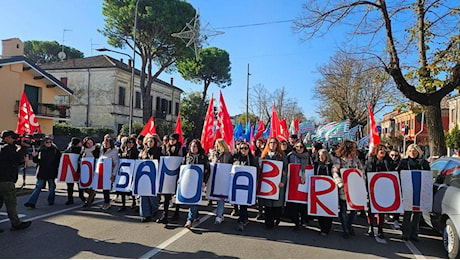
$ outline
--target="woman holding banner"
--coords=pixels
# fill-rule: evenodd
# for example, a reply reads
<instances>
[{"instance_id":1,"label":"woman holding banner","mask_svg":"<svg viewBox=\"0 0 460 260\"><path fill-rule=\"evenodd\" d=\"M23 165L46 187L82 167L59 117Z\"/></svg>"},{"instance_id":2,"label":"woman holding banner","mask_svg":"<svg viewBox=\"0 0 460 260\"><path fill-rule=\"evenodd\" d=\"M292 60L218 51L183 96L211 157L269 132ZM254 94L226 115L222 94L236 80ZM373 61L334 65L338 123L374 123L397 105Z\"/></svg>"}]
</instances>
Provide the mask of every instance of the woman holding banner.
<instances>
[{"instance_id":1,"label":"woman holding banner","mask_svg":"<svg viewBox=\"0 0 460 260\"><path fill-rule=\"evenodd\" d=\"M191 141L189 147L189 151L184 158L183 165L196 164L202 164L204 167L204 174L205 176L209 174L210 168L208 157L205 154L205 152L201 145L200 141L197 138ZM186 224L184 226L187 228L191 228L193 223L199 221L198 205L190 205L189 212L187 218Z\"/></svg>"},{"instance_id":2,"label":"woman holding banner","mask_svg":"<svg viewBox=\"0 0 460 260\"><path fill-rule=\"evenodd\" d=\"M338 187L339 191L339 218L341 222L343 230L343 237L347 239L351 236L350 235L354 236L355 234L354 230L352 226L353 221L356 215L356 210L349 210L349 213L347 213L347 205L346 196L345 192L344 185L341 174L341 169L345 169L354 168L359 170L363 170L363 166L358 158L358 153L359 153L357 144L354 141L346 140L340 144L335 151L337 158L337 162L333 166L333 173L334 179Z\"/></svg>"},{"instance_id":3,"label":"woman holding banner","mask_svg":"<svg viewBox=\"0 0 460 260\"><path fill-rule=\"evenodd\" d=\"M140 222L148 222L152 221L152 218L157 214L158 208L158 200L157 196L140 196L140 204L139 213L142 218ZM159 138L155 138L157 137L148 133L143 140L143 144L144 148L139 155L139 159L150 159L155 160L153 159L159 160L161 156L161 148L158 146L159 142Z\"/></svg>"},{"instance_id":4,"label":"woman holding banner","mask_svg":"<svg viewBox=\"0 0 460 260\"><path fill-rule=\"evenodd\" d=\"M168 138L168 143L162 145L161 151L163 156L183 156L183 151L181 142L179 140L179 134L173 132ZM173 194L164 194L163 211L163 215L156 221L159 223L168 224L169 205L172 198ZM179 219L179 208L180 210L178 203L175 206L175 211L172 220L175 221ZM162 142L165 143L165 137Z\"/></svg>"},{"instance_id":5,"label":"woman holding banner","mask_svg":"<svg viewBox=\"0 0 460 260\"><path fill-rule=\"evenodd\" d=\"M410 144L406 150L407 158L401 160L396 170L400 173L403 170L430 170L429 162L423 158L423 153L421 149L418 145L414 144ZM421 214L421 212L408 211L404 211L403 221L402 226L402 239L406 241L408 240L415 241L419 241L418 236L418 231Z\"/></svg>"},{"instance_id":6,"label":"woman holding banner","mask_svg":"<svg viewBox=\"0 0 460 260\"><path fill-rule=\"evenodd\" d=\"M89 137L85 137L83 140L83 147L81 157L83 158L87 157L91 157L98 158L100 155L100 144L96 144L93 138ZM86 188L84 191L88 193L88 198L85 203L83 207L90 207L92 204L94 200L96 193L94 189L92 188Z\"/></svg>"},{"instance_id":7,"label":"woman holding banner","mask_svg":"<svg viewBox=\"0 0 460 260\"><path fill-rule=\"evenodd\" d=\"M116 176L118 169L119 159L118 154L118 150L115 146L114 141L108 133L104 137L103 142L101 148L101 154L100 158L110 158L112 161L112 165L111 180L112 186ZM103 192L104 199L104 203L101 208L101 209L106 210L110 209L111 206L110 201L110 193L111 189L104 189Z\"/></svg>"},{"instance_id":8,"label":"woman holding banner","mask_svg":"<svg viewBox=\"0 0 460 260\"><path fill-rule=\"evenodd\" d=\"M243 141L240 145L240 150L238 154L236 154L235 159L233 165L252 166L256 167L257 169L257 175L259 175L260 168L257 160L249 150L249 144ZM238 221L237 230L242 231L244 231L245 225L249 224L248 217L248 212L247 210L248 206L244 205L240 205L240 209Z\"/></svg>"},{"instance_id":9,"label":"woman holding banner","mask_svg":"<svg viewBox=\"0 0 460 260\"><path fill-rule=\"evenodd\" d=\"M374 146L370 158L369 156L366 162L365 174L366 178L368 172L387 172L393 170L387 156L387 150L384 144L378 144L380 145ZM368 221L369 227L367 232L370 237L374 237L374 226L376 221L375 218L375 214L371 212L371 207L369 207L367 213L368 217ZM383 227L385 220L385 213L378 213L378 238L384 239L383 231Z\"/></svg>"},{"instance_id":10,"label":"woman holding banner","mask_svg":"<svg viewBox=\"0 0 460 260\"><path fill-rule=\"evenodd\" d=\"M120 158L129 159L138 159L139 157L139 152L136 147L136 138L132 137L127 138L127 137L123 137L122 139L122 143L120 147L120 152L119 156ZM122 205L118 210L118 212L121 212L126 210L126 197L127 195L132 197L132 208L135 208L136 203L136 199L135 196L133 196L131 192L119 192L117 193L121 195L121 199ZM123 138L126 138L125 142Z\"/></svg>"},{"instance_id":11,"label":"woman holding banner","mask_svg":"<svg viewBox=\"0 0 460 260\"><path fill-rule=\"evenodd\" d=\"M307 177L305 171L305 166L314 164L310 155L305 148L305 146L301 140L297 140L292 147L293 151L288 154L288 162L295 164L300 164L300 180L302 184L306 183ZM295 225L294 230L300 230L302 227L302 223L308 223L307 209L307 205L299 203L291 202L286 202L286 206L285 208L292 221Z\"/></svg>"},{"instance_id":12,"label":"woman holding banner","mask_svg":"<svg viewBox=\"0 0 460 260\"><path fill-rule=\"evenodd\" d=\"M282 208L284 204L285 196L285 187L287 179L287 168L288 162L286 157L281 149L280 143L278 139L274 137L268 139L267 144L262 152L261 159L283 161L283 168L282 172L281 181L278 186L279 188L279 198L276 200L267 199L263 199L262 204L264 205L265 215L265 225L267 229L271 229L279 224L282 212Z\"/></svg>"},{"instance_id":13,"label":"woman holding banner","mask_svg":"<svg viewBox=\"0 0 460 260\"><path fill-rule=\"evenodd\" d=\"M76 137L72 137L70 144L69 142L67 149L63 152L66 153L70 153L77 154L81 155L82 152L82 143L80 139ZM70 205L74 203L73 197L74 187L74 183L67 183L67 195L68 199L65 203L65 205ZM84 190L79 188L78 188L80 200L84 203L86 203L86 200L84 194ZM77 172L80 174L80 170L78 166ZM81 156L80 156L79 161L79 165L80 163ZM77 186L79 186L78 184L77 182Z\"/></svg>"},{"instance_id":14,"label":"woman holding banner","mask_svg":"<svg viewBox=\"0 0 460 260\"><path fill-rule=\"evenodd\" d=\"M215 152L211 154L210 162L215 163L221 163L232 164L233 162L233 157L227 144L224 139L220 138L221 139L216 139L215 144ZM221 224L224 220L223 214L224 210L225 201L223 199L219 199L217 202L216 216L215 220L215 224ZM234 210L238 211L238 209L237 205L234 205ZM205 182L207 182L207 178L205 178Z\"/></svg>"},{"instance_id":15,"label":"woman holding banner","mask_svg":"<svg viewBox=\"0 0 460 260\"><path fill-rule=\"evenodd\" d=\"M327 151L326 149L319 149L317 152L317 156L318 160L314 162L314 174L316 175L320 175L333 177L332 170L332 164L330 155ZM322 236L329 234L330 231L332 226L333 217L329 217L319 216L318 218L318 222L320 227L321 233Z\"/></svg>"}]
</instances>

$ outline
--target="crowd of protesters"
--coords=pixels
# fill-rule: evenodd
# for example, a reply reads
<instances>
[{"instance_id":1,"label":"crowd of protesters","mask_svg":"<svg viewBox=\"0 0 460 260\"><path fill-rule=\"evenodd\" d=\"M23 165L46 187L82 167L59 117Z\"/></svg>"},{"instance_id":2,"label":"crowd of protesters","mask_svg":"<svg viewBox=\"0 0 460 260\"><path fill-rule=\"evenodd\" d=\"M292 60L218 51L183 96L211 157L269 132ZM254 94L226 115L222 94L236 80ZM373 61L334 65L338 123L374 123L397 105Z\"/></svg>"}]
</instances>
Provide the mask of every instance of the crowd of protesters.
<instances>
[{"instance_id":1,"label":"crowd of protesters","mask_svg":"<svg viewBox=\"0 0 460 260\"><path fill-rule=\"evenodd\" d=\"M276 160L282 162L282 176L279 185L279 198L275 200L258 198L254 207L258 212L255 219L264 221L266 229L272 229L278 226L282 220L293 223L293 230L299 230L309 223L313 218L307 214L307 206L303 204L285 201L285 187L287 183L288 163L301 164L300 176L302 184L306 182L305 166L310 165L316 175L331 176L338 187L339 218L342 228L342 236L346 239L356 235L353 225L357 212L347 208L344 186L340 169L347 168L356 168L365 173L379 171L430 170L428 162L423 159L420 147L412 143L407 149L407 158L402 159L398 150L386 145L377 145L367 154L359 150L356 142L347 140L337 145L330 146L317 142L308 145L292 134L287 141L271 137L267 140L260 138L254 142L254 152L250 150L251 145L244 141L236 141L234 153L229 150L229 145L222 139L215 140L215 146L207 154L198 139L187 139L186 144L180 143L178 133L172 133L161 138L157 135L138 136L132 135L124 137L120 135L115 139L108 134L104 136L102 143L96 143L92 137L81 138L73 137L64 153L80 154L80 157L111 158L113 170L111 177L112 184L117 174L119 159L158 159L162 156L183 156L183 164L204 164L204 184L208 181L210 170L210 163L223 163L256 167L258 179L260 175L260 164L262 159ZM53 143L51 137L46 137L38 150L32 153L32 159L37 165L37 178L36 187L24 205L29 208L35 208L40 192L47 183L48 191L47 203L52 206L55 201L55 179L57 178L59 162L61 153ZM169 208L174 195L168 194L135 197L131 193L116 192L117 199L121 196L121 204L118 208L119 212L126 211L126 196L132 200L131 208L137 211L142 222L156 221L167 225L171 221L179 221L180 206L175 204L173 217L169 216ZM403 240L418 241L418 224L421 212L404 211L401 229ZM385 214L373 214L370 209L366 212L360 212L368 221L368 235L374 238L374 227L377 227L377 237L384 239ZM232 205L232 216L237 216L236 229L243 232L249 223L248 206ZM85 207L92 207L96 193L93 188L83 189L78 188L78 196ZM195 222L199 222L199 211L201 206L190 204L184 227L192 228ZM333 217L317 217L321 235L327 236L332 229ZM214 224L221 224L224 220L225 200L217 200ZM103 190L104 203L100 206L102 210L107 211L112 207L111 190ZM74 205L74 184L70 182L67 186L67 200L64 205ZM19 222L16 212L8 213L14 227L23 227L31 222ZM400 214L391 214L394 229L400 229ZM158 214L162 203L162 214ZM214 206L210 200L208 206Z\"/></svg>"}]
</instances>

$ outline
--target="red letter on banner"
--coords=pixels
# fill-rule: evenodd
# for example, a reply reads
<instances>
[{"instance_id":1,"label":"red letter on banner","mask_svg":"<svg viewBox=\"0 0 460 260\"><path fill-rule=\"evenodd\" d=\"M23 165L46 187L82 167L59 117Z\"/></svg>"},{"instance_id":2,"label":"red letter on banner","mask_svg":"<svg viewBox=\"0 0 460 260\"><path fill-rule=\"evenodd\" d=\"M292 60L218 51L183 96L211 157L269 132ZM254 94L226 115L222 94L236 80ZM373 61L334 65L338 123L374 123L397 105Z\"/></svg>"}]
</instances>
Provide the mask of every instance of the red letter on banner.
<instances>
[{"instance_id":1,"label":"red letter on banner","mask_svg":"<svg viewBox=\"0 0 460 260\"><path fill-rule=\"evenodd\" d=\"M401 199L401 195L399 191L398 182L397 176L393 175L394 174L382 173L376 173L370 181L369 185L370 187L370 198L372 205L373 203L374 208L380 212L386 212L384 211L392 212L397 210L400 206ZM393 184L394 189L395 199L393 203L388 207L383 207L377 203L374 192L375 182L380 178L387 178L391 180Z\"/></svg>"},{"instance_id":2,"label":"red letter on banner","mask_svg":"<svg viewBox=\"0 0 460 260\"><path fill-rule=\"evenodd\" d=\"M349 184L348 179L350 175L354 173L361 177L362 178L363 177L359 170L352 168L345 170L342 175L343 183L344 181L344 188L346 196L347 201L349 205L353 208L357 210L364 210L364 205L355 205L351 199L349 194Z\"/></svg>"},{"instance_id":3,"label":"red letter on banner","mask_svg":"<svg viewBox=\"0 0 460 260\"><path fill-rule=\"evenodd\" d=\"M279 174L280 174L276 165L268 161L262 161L261 169L265 168L264 167L264 164L267 164L271 166L273 170L266 172L262 172L259 184L257 195L268 196L276 194L277 189L277 185L273 182L270 180L265 178L275 177ZM262 192L260 188L261 188L262 181L263 182L267 184L272 188L269 192Z\"/></svg>"},{"instance_id":4,"label":"red letter on banner","mask_svg":"<svg viewBox=\"0 0 460 260\"><path fill-rule=\"evenodd\" d=\"M60 177L59 181L65 182L68 170L69 168L71 172L73 177L74 182L79 180L78 172L77 174L76 170L72 164L72 163L68 154L62 154L63 158L62 159L62 173Z\"/></svg>"},{"instance_id":5,"label":"red letter on banner","mask_svg":"<svg viewBox=\"0 0 460 260\"><path fill-rule=\"evenodd\" d=\"M82 161L81 164L81 168L86 167L88 168L89 175L88 182L84 183L83 183L81 178L80 180L80 184L82 188L87 188L91 186L93 178L93 164L89 161Z\"/></svg>"},{"instance_id":6,"label":"red letter on banner","mask_svg":"<svg viewBox=\"0 0 460 260\"><path fill-rule=\"evenodd\" d=\"M328 178L322 178L322 176L314 176L310 177L310 194L311 202L310 200L311 206L311 213L313 214L317 214L317 204L328 214L333 216L334 215L335 215L333 211L326 207L318 198L320 196L331 192L335 190L335 185L336 185L334 181ZM326 181L330 184L330 187L324 190L320 191L316 191L316 182L317 180Z\"/></svg>"}]
</instances>

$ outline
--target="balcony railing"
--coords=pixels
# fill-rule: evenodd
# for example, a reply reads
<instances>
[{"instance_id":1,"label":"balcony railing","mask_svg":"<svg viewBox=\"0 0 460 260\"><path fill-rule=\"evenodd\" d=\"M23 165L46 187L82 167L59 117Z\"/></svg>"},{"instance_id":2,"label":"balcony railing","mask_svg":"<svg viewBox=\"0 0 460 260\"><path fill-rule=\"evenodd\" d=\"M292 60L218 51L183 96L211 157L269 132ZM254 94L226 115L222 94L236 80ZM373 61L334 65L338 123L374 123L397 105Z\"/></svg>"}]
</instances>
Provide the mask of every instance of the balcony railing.
<instances>
[{"instance_id":1,"label":"balcony railing","mask_svg":"<svg viewBox=\"0 0 460 260\"><path fill-rule=\"evenodd\" d=\"M70 106L65 105L61 105L51 104L42 103L30 102L31 106L36 116L50 117L57 118L66 118L66 119L70 118ZM18 113L19 105L20 100L17 100L15 104L14 111L16 114Z\"/></svg>"}]
</instances>

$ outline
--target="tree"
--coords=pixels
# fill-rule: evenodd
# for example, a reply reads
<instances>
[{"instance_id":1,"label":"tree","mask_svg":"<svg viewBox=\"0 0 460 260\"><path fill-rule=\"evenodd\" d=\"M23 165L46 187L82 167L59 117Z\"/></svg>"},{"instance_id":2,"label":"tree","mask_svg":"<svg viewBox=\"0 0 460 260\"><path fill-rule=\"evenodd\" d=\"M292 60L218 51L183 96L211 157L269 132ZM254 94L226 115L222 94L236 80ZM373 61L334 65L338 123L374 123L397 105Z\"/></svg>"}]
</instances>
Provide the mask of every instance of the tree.
<instances>
[{"instance_id":1,"label":"tree","mask_svg":"<svg viewBox=\"0 0 460 260\"><path fill-rule=\"evenodd\" d=\"M249 104L249 109L250 113L255 115L266 123L270 121L272 114L272 107L274 103L277 110L278 115L281 119L286 118L288 124L292 119L297 118L302 122L305 118L301 108L300 108L296 99L288 98L287 96L288 94L284 86L280 89L277 89L272 92L268 90L261 84L257 84L251 88Z\"/></svg>"},{"instance_id":2,"label":"tree","mask_svg":"<svg viewBox=\"0 0 460 260\"><path fill-rule=\"evenodd\" d=\"M399 100L398 90L389 84L390 82L388 75L382 68L371 62L364 59L356 58L349 54L344 52L338 52L330 59L328 64L320 66L318 70L322 77L316 84L315 90L317 98L321 101L322 105L318 110L318 114L329 121L339 121L349 119L351 128L357 125L366 125L368 117L368 103L369 101L375 114L389 104L398 104Z\"/></svg>"},{"instance_id":3,"label":"tree","mask_svg":"<svg viewBox=\"0 0 460 260\"><path fill-rule=\"evenodd\" d=\"M105 27L100 32L108 38L108 43L113 46L119 48L127 47L136 52L141 58L142 63L141 68L140 85L142 97L143 117L143 122L146 123L152 115L151 85L159 76L164 71L171 71L175 69L174 65L177 60L193 56L193 51L179 38L170 35L174 33L180 32L191 19L194 18L196 11L190 4L184 1L176 0L104 0L102 13L105 17ZM136 2L138 3L136 32L133 31L135 16L135 10ZM137 40L133 43L134 38Z\"/></svg>"},{"instance_id":4,"label":"tree","mask_svg":"<svg viewBox=\"0 0 460 260\"><path fill-rule=\"evenodd\" d=\"M206 98L208 89L211 83L217 84L221 88L231 85L230 69L231 71L229 55L226 51L215 47L212 47L201 50L198 61L194 57L178 61L177 66L178 70L184 79L195 83L199 83L203 82L203 90L197 116L198 119L204 118L203 114L206 108L205 103L205 98ZM194 130L193 136L198 136L201 132L197 127Z\"/></svg>"},{"instance_id":5,"label":"tree","mask_svg":"<svg viewBox=\"0 0 460 260\"><path fill-rule=\"evenodd\" d=\"M33 40L29 41L24 41L24 56L32 60L37 64L41 64L60 61L61 60L58 56L58 53L64 50L67 59L83 58L84 54L80 51L74 48L68 46L64 46L60 45L57 41L42 41Z\"/></svg>"},{"instance_id":6,"label":"tree","mask_svg":"<svg viewBox=\"0 0 460 260\"><path fill-rule=\"evenodd\" d=\"M181 119L182 128L184 136L187 136L195 138L201 138L201 135L205 118L205 115L198 116L199 107L203 107L207 108L211 99L205 99L204 104L201 104L202 100L201 92L197 91L194 92L186 93L182 99L180 106L181 114L182 118Z\"/></svg>"},{"instance_id":7,"label":"tree","mask_svg":"<svg viewBox=\"0 0 460 260\"><path fill-rule=\"evenodd\" d=\"M366 1L351 0L333 1L323 1L309 0L303 7L303 12L300 18L294 22L294 27L309 39L319 34L328 32L336 25L344 25L340 29L351 29L350 36L346 41L352 41L354 37L358 37L362 47L362 52L378 58L387 72L393 79L398 89L409 99L422 105L425 110L429 135L430 156L441 156L446 154L445 138L442 125L440 103L442 98L460 85L460 77L459 48L460 44L459 25L459 8L455 1L435 0L391 1L388 5L386 0Z\"/></svg>"},{"instance_id":8,"label":"tree","mask_svg":"<svg viewBox=\"0 0 460 260\"><path fill-rule=\"evenodd\" d=\"M456 126L449 130L451 131L446 132L446 143L447 147L456 149L460 147L460 130L458 127L458 125L454 125Z\"/></svg>"}]
</instances>

